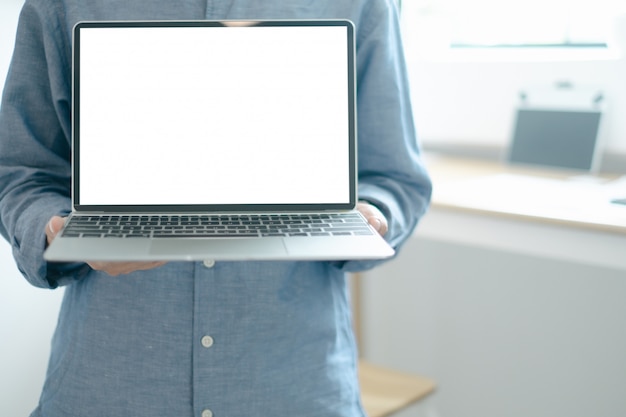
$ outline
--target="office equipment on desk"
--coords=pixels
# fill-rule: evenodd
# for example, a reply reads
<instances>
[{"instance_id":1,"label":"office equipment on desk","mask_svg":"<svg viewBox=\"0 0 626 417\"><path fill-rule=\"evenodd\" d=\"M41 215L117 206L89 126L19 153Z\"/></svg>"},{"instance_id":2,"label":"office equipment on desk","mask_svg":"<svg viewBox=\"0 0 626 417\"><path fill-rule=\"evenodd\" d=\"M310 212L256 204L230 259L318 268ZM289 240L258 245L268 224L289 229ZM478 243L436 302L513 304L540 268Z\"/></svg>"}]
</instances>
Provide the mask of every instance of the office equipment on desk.
<instances>
[{"instance_id":1,"label":"office equipment on desk","mask_svg":"<svg viewBox=\"0 0 626 417\"><path fill-rule=\"evenodd\" d=\"M603 113L603 95L597 90L582 89L578 91L568 83L562 83L551 89L538 90L533 93L524 92L520 94L521 102L517 110L512 136L509 146L507 160L511 163L524 164L589 171L595 171L598 167L599 157L602 151L601 146L600 125Z\"/></svg>"},{"instance_id":2,"label":"office equipment on desk","mask_svg":"<svg viewBox=\"0 0 626 417\"><path fill-rule=\"evenodd\" d=\"M626 198L620 198L616 199L613 199L611 202L614 204L626 205Z\"/></svg>"}]
</instances>

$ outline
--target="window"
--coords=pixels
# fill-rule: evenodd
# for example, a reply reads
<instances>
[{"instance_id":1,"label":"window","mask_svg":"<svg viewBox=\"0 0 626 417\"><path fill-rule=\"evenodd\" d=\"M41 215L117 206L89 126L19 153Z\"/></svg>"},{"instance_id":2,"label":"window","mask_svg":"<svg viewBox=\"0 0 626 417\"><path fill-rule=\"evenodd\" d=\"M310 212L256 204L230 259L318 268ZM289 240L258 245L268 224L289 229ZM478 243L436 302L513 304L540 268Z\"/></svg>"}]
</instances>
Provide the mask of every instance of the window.
<instances>
[{"instance_id":1,"label":"window","mask_svg":"<svg viewBox=\"0 0 626 417\"><path fill-rule=\"evenodd\" d=\"M410 35L415 46L430 48L434 45L450 48L537 47L543 48L554 47L605 48L613 26L613 20L617 15L626 11L621 1L609 0L474 0L411 0L402 2L402 9L405 28Z\"/></svg>"}]
</instances>

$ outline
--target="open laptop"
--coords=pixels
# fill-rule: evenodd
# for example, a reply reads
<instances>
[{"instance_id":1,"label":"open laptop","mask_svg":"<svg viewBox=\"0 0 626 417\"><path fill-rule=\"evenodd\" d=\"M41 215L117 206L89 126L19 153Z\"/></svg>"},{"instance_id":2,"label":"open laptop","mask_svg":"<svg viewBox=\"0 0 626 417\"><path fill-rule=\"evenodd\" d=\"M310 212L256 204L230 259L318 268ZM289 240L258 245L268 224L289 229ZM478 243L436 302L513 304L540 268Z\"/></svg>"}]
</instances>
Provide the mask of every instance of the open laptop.
<instances>
[{"instance_id":1,"label":"open laptop","mask_svg":"<svg viewBox=\"0 0 626 417\"><path fill-rule=\"evenodd\" d=\"M72 215L43 256L50 261L213 260L328 260L379 259L392 256L394 251L357 212L355 65L354 27L346 20L314 21L245 21L83 22L75 25L73 63L73 142Z\"/></svg>"},{"instance_id":2,"label":"open laptop","mask_svg":"<svg viewBox=\"0 0 626 417\"><path fill-rule=\"evenodd\" d=\"M584 108L556 108L522 107L517 110L517 115L512 138L509 146L508 161L512 163L536 165L549 167L591 172L597 171L602 153L599 132L603 109L594 107Z\"/></svg>"}]
</instances>

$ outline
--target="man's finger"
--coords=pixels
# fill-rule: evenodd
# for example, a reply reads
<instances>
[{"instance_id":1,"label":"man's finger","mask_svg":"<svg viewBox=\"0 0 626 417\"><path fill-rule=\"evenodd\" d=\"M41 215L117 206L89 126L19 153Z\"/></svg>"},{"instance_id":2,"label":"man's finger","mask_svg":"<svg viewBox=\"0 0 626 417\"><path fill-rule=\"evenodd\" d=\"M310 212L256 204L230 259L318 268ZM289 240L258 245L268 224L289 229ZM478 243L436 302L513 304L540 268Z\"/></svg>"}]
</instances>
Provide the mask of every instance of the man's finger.
<instances>
[{"instance_id":1,"label":"man's finger","mask_svg":"<svg viewBox=\"0 0 626 417\"><path fill-rule=\"evenodd\" d=\"M367 219L370 224L377 232L383 236L385 235L388 230L387 226L386 221L380 220L382 219L376 216L372 216Z\"/></svg>"},{"instance_id":2,"label":"man's finger","mask_svg":"<svg viewBox=\"0 0 626 417\"><path fill-rule=\"evenodd\" d=\"M159 260L154 262L88 262L88 265L94 270L104 272L111 276L117 276L127 274L138 271L149 270L165 265L167 263Z\"/></svg>"},{"instance_id":3,"label":"man's finger","mask_svg":"<svg viewBox=\"0 0 626 417\"><path fill-rule=\"evenodd\" d=\"M45 230L46 235L48 244L50 244L55 237L64 225L64 218L57 216L53 216L47 224Z\"/></svg>"},{"instance_id":4,"label":"man's finger","mask_svg":"<svg viewBox=\"0 0 626 417\"><path fill-rule=\"evenodd\" d=\"M366 202L359 202L357 206L358 210L362 213L370 225L382 236L386 234L388 230L388 226L387 221L385 217L379 209L372 205Z\"/></svg>"}]
</instances>

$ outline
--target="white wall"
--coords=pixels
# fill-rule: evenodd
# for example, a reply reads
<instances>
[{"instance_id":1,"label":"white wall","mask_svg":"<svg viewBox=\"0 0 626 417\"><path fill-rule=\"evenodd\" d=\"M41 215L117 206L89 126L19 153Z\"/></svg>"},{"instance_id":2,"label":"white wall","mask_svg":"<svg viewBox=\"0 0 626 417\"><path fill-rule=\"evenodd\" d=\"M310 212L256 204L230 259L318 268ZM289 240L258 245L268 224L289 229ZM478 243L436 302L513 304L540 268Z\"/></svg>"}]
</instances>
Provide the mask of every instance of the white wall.
<instances>
[{"instance_id":1,"label":"white wall","mask_svg":"<svg viewBox=\"0 0 626 417\"><path fill-rule=\"evenodd\" d=\"M446 52L442 46L424 54L418 39L420 32L415 28L405 25L407 57L411 68L411 82L418 132L424 144L445 142L466 144L471 143L502 146L508 144L513 127L515 106L519 103L518 95L521 90L538 87L552 87L556 81L568 81L578 88L596 88L602 91L606 98L606 111L602 129L602 137L606 142L607 150L616 153L626 153L626 119L622 116L626 111L626 83L623 78L626 73L626 53L622 54L615 47L603 52L593 51L526 51L518 49L511 51L466 51ZM625 37L621 41L626 45L626 29L618 36ZM625 19L621 25L626 26Z\"/></svg>"},{"instance_id":2,"label":"white wall","mask_svg":"<svg viewBox=\"0 0 626 417\"><path fill-rule=\"evenodd\" d=\"M0 416L27 416L36 406L42 386L50 348L50 341L57 317L62 291L48 291L34 288L25 281L15 266L11 253L11 248L6 241L0 238ZM0 5L0 77L3 81L8 67L13 44L17 18L23 0L1 0Z\"/></svg>"},{"instance_id":3,"label":"white wall","mask_svg":"<svg viewBox=\"0 0 626 417\"><path fill-rule=\"evenodd\" d=\"M626 71L626 62L619 60L598 60L594 61L546 62L434 62L422 61L413 63L412 84L417 125L420 136L425 144L434 141L442 141L504 145L508 143L514 120L514 109L519 102L518 95L522 89L535 86L550 86L560 80L569 80L575 84L597 86L606 94L607 104L603 128L607 150L626 154L626 120L619 115L626 113L626 84L622 76Z\"/></svg>"},{"instance_id":4,"label":"white wall","mask_svg":"<svg viewBox=\"0 0 626 417\"><path fill-rule=\"evenodd\" d=\"M15 33L19 12L24 0L3 0L0 4L0 77L3 87L10 60L15 38Z\"/></svg>"}]
</instances>

